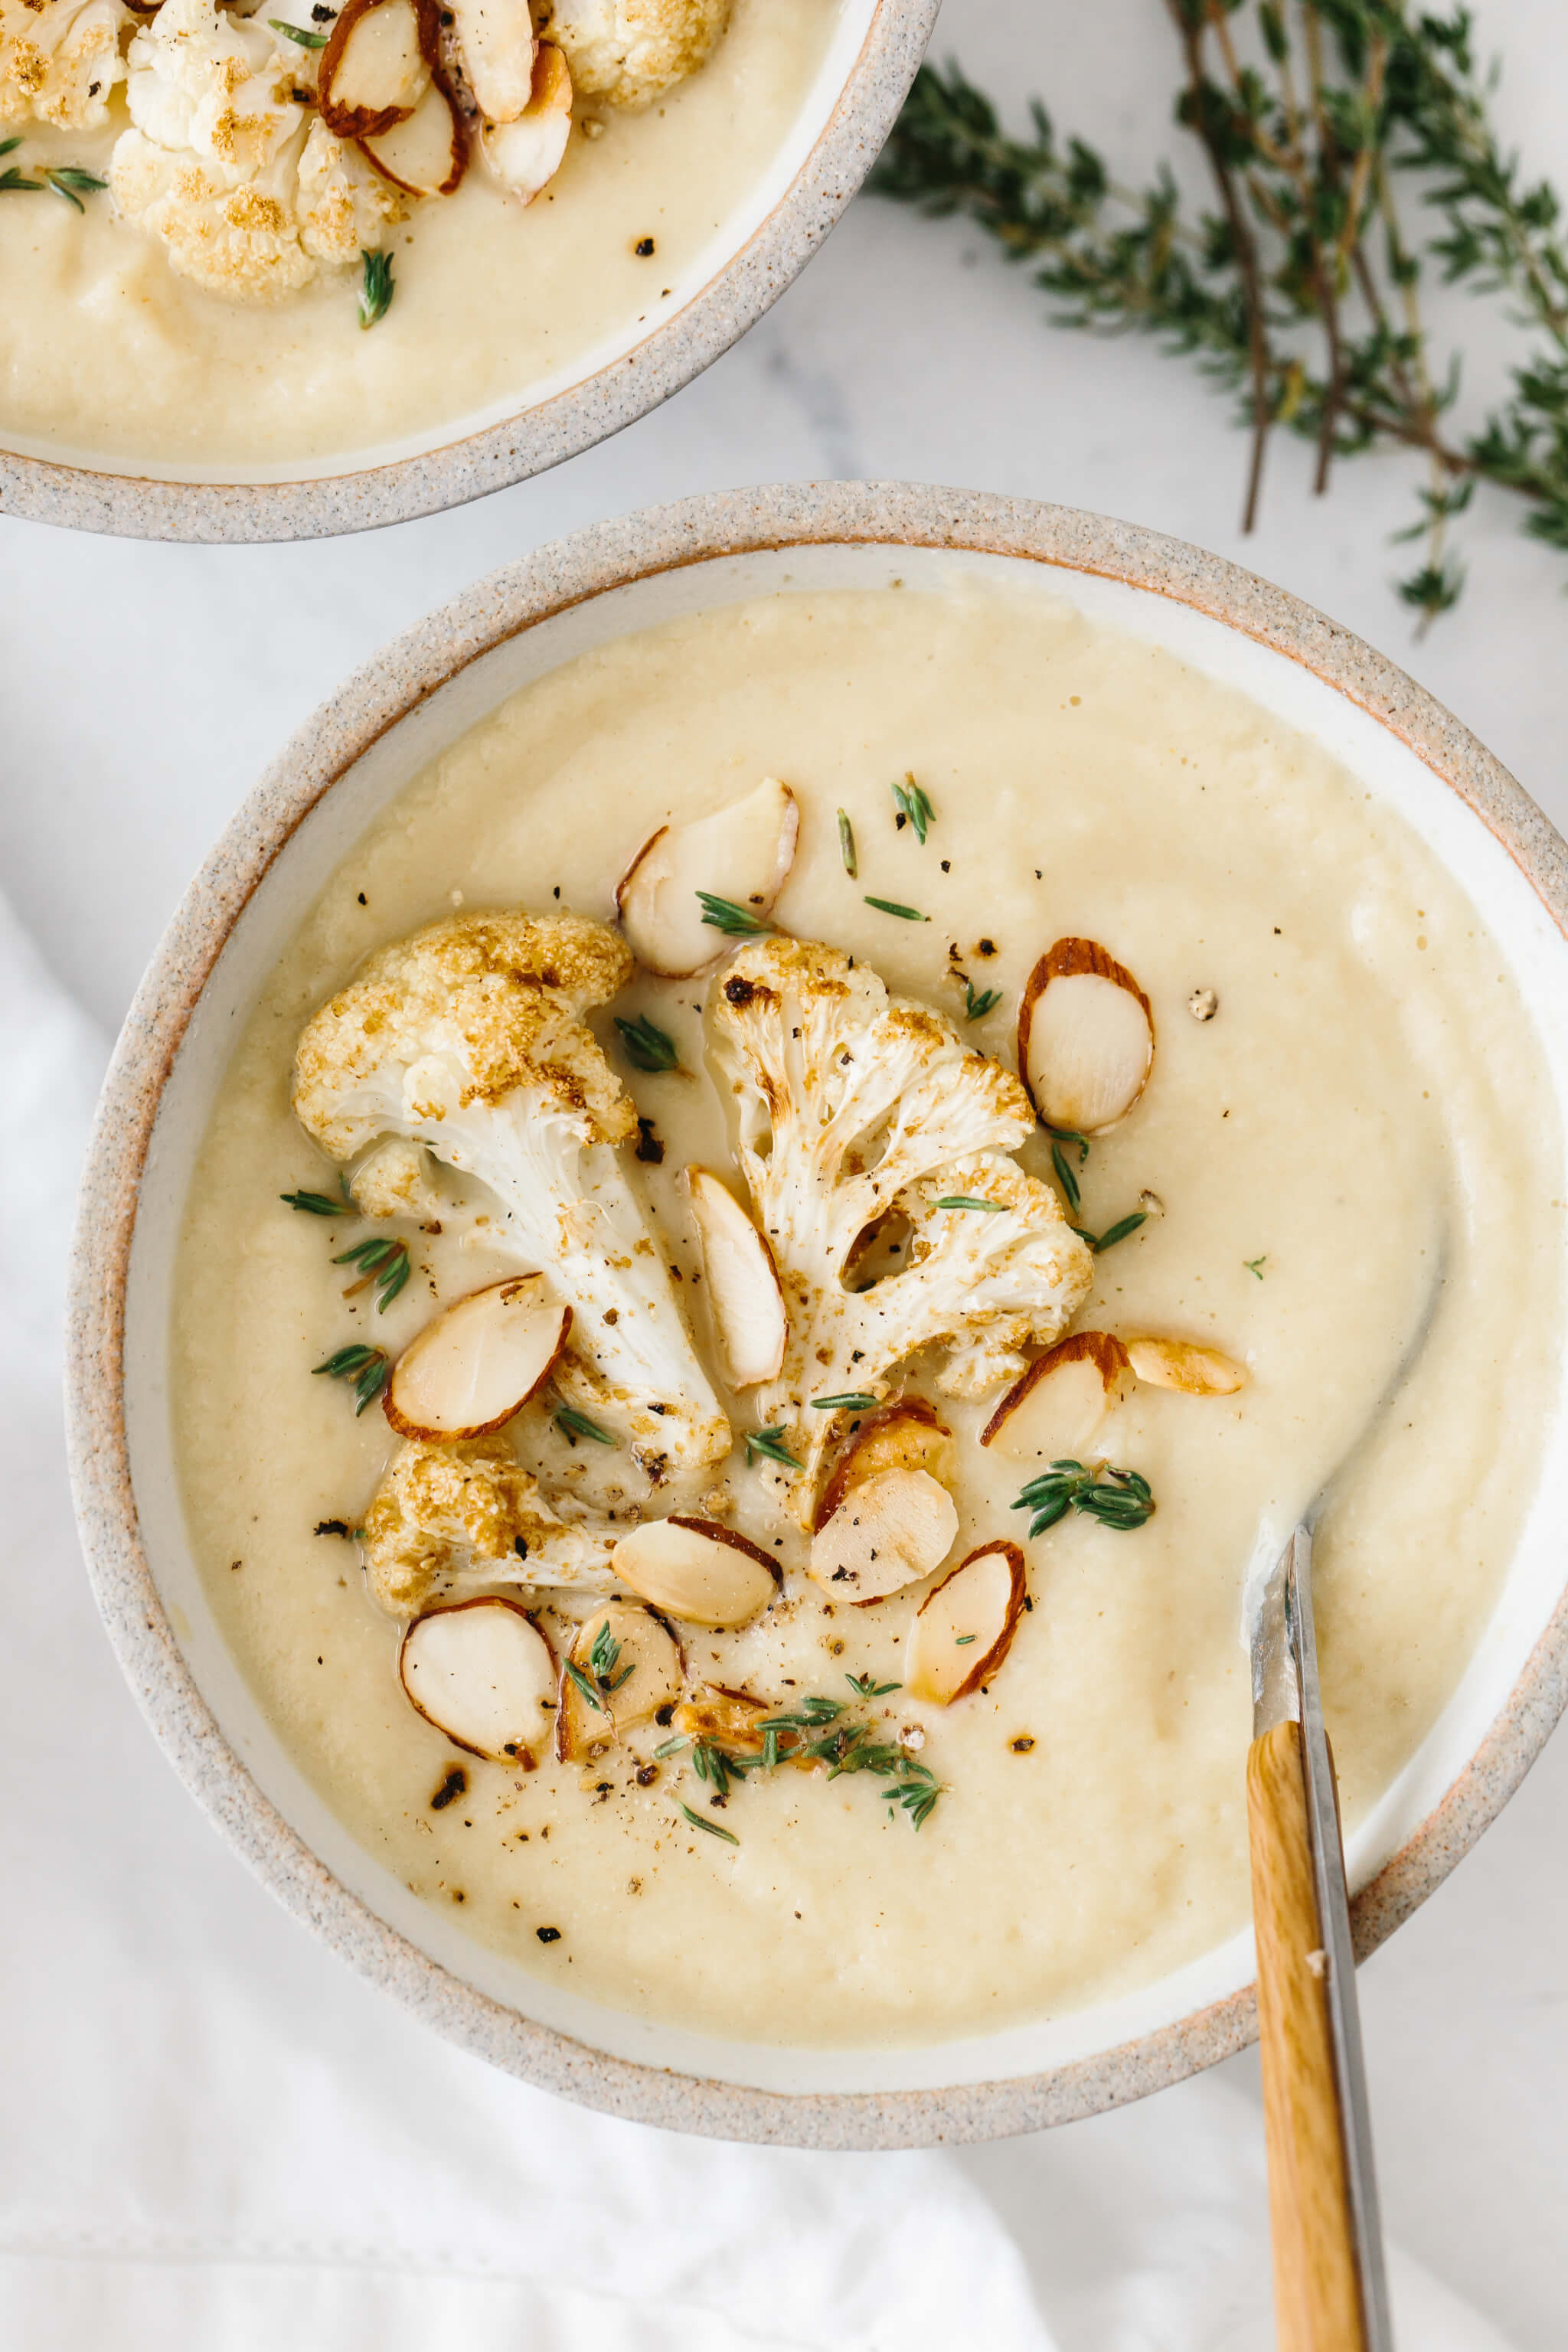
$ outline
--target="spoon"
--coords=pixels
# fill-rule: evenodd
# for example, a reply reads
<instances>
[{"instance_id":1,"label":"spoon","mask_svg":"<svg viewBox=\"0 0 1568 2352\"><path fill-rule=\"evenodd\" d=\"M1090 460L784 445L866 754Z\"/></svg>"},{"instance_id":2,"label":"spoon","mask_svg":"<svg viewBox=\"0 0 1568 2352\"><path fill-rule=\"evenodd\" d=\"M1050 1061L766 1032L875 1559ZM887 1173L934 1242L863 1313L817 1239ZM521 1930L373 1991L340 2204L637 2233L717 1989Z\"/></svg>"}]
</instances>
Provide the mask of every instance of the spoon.
<instances>
[{"instance_id":1,"label":"spoon","mask_svg":"<svg viewBox=\"0 0 1568 2352\"><path fill-rule=\"evenodd\" d=\"M1331 1486L1364 1454L1426 1340L1441 1298L1445 1252L1438 1246L1429 1294L1392 1376L1354 1445L1304 1513L1260 1587L1247 1595L1255 1721L1246 1775L1279 2352L1393 2352L1336 1782L1321 1707L1311 1596L1311 1532Z\"/></svg>"}]
</instances>

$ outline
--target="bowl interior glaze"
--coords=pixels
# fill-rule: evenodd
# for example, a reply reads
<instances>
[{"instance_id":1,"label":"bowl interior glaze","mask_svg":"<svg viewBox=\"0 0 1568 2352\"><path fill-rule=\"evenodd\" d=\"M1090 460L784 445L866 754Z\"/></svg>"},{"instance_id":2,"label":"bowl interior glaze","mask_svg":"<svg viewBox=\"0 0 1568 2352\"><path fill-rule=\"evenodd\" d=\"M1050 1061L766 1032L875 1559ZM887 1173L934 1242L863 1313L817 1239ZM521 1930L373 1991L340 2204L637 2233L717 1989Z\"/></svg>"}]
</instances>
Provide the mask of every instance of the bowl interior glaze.
<instances>
[{"instance_id":1,"label":"bowl interior glaze","mask_svg":"<svg viewBox=\"0 0 1568 2352\"><path fill-rule=\"evenodd\" d=\"M1240 1936L1132 1997L987 2036L907 2049L817 2051L731 2042L636 2019L542 1983L461 1935L359 1847L291 1763L218 1636L185 1536L174 1465L166 1373L172 1274L185 1185L233 1038L316 891L373 815L476 720L540 674L621 634L767 591L999 579L1156 643L1313 738L1415 829L1489 926L1537 1024L1564 1130L1568 1130L1568 954L1563 844L1498 763L1392 666L1283 594L1194 550L1091 517L946 492L850 485L705 499L582 534L481 583L362 672L308 725L246 803L189 895L151 970L117 1052L88 1170L75 1274L72 1435L79 1508L98 1595L128 1677L192 1790L272 1889L353 1963L467 2046L533 2080L625 2115L700 2131L827 2146L888 2146L1000 2134L1094 2111L1163 2084L1237 2047L1253 2032L1250 1936ZM1355 1834L1349 1855L1361 1948L1370 1948L1434 1887L1518 1783L1563 1704L1568 1630L1560 1530L1568 1519L1568 1387L1556 1400L1542 1480L1505 1587L1458 1691L1416 1755Z\"/></svg>"}]
</instances>

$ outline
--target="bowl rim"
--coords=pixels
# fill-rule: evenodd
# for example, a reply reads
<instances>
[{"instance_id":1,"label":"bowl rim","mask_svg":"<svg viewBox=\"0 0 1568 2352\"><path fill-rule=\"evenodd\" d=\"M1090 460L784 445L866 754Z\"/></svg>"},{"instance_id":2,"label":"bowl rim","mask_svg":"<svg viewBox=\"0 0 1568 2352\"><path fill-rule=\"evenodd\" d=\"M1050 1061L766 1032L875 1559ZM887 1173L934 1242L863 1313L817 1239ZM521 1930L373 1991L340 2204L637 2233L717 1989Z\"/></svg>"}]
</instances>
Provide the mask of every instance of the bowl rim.
<instances>
[{"instance_id":1,"label":"bowl rim","mask_svg":"<svg viewBox=\"0 0 1568 2352\"><path fill-rule=\"evenodd\" d=\"M478 582L361 667L300 729L231 820L183 900L150 964L119 1038L93 1125L72 1248L68 1322L67 1437L79 1527L94 1594L121 1666L174 1769L238 1853L279 1899L363 1974L467 2050L540 2086L628 2119L717 2137L825 2148L888 2148L1005 2137L1100 2112L1173 2083L1241 2048L1257 2035L1252 1986L1113 2048L1033 2074L928 2090L784 2093L740 2085L610 2056L496 2001L428 1957L336 1879L263 1793L224 1735L181 1654L150 1569L132 1486L123 1383L125 1293L140 1182L164 1087L209 975L250 898L303 819L373 744L470 664L510 638L604 593L721 558L824 544L879 544L1002 556L1120 582L1196 609L1311 671L1405 743L1494 834L1535 890L1559 931L1568 934L1568 846L1494 755L1392 662L1300 600L1220 558L1142 528L1069 509L949 488L858 481L710 493L587 528ZM1517 1789L1568 1701L1568 1588L1564 1589L1506 1701L1447 1791L1352 1903L1356 1955L1365 1958L1434 1891Z\"/></svg>"},{"instance_id":2,"label":"bowl rim","mask_svg":"<svg viewBox=\"0 0 1568 2352\"><path fill-rule=\"evenodd\" d=\"M93 532L138 539L209 543L305 541L380 528L451 509L549 469L633 424L683 387L739 341L798 275L855 195L893 126L931 37L942 0L874 0L863 40L824 124L788 187L747 239L679 310L619 356L542 401L489 425L405 457L279 482L187 482L0 449L0 513Z\"/></svg>"}]
</instances>

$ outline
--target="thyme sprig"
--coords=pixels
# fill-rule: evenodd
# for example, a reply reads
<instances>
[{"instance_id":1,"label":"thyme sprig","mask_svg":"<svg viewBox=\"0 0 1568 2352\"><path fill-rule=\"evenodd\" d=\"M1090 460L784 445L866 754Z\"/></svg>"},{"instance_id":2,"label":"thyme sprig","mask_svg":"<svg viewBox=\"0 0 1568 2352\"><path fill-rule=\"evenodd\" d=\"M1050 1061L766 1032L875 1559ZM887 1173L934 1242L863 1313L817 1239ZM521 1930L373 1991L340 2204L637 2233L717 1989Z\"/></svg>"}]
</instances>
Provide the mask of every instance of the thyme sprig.
<instances>
[{"instance_id":1,"label":"thyme sprig","mask_svg":"<svg viewBox=\"0 0 1568 2352\"><path fill-rule=\"evenodd\" d=\"M8 165L0 175L0 192L39 192L43 184L42 181L26 178L18 165ZM0 156L14 152L22 143L20 133L0 141Z\"/></svg>"},{"instance_id":2,"label":"thyme sprig","mask_svg":"<svg viewBox=\"0 0 1568 2352\"><path fill-rule=\"evenodd\" d=\"M70 204L80 213L85 214L86 207L82 200L83 195L105 191L108 181L79 167L65 165L44 167L43 178L48 188Z\"/></svg>"},{"instance_id":3,"label":"thyme sprig","mask_svg":"<svg viewBox=\"0 0 1568 2352\"><path fill-rule=\"evenodd\" d=\"M924 923L931 919L929 916L911 907L899 902L892 902L878 897L865 896L864 903L878 910L910 922Z\"/></svg>"},{"instance_id":4,"label":"thyme sprig","mask_svg":"<svg viewBox=\"0 0 1568 2352\"><path fill-rule=\"evenodd\" d=\"M390 1370L390 1360L385 1350L361 1343L350 1343L334 1351L328 1359L312 1369L312 1375L349 1381L355 1401L355 1417L359 1417L383 1391Z\"/></svg>"},{"instance_id":5,"label":"thyme sprig","mask_svg":"<svg viewBox=\"0 0 1568 2352\"><path fill-rule=\"evenodd\" d=\"M845 1718L847 1703L811 1694L795 1707L761 1717L754 1726L763 1743L761 1751L740 1751L704 1736L692 1742L692 1765L697 1775L722 1803L749 1775L791 1762L826 1763L829 1780L844 1773L868 1772L887 1784L882 1793L890 1809L904 1811L916 1831L922 1826L943 1791L934 1774L900 1744L876 1738L872 1723ZM896 1683L876 1685L869 1674L846 1676L858 1697L880 1698L902 1686ZM661 1758L676 1753L683 1742L673 1739L654 1752Z\"/></svg>"},{"instance_id":6,"label":"thyme sprig","mask_svg":"<svg viewBox=\"0 0 1568 2352\"><path fill-rule=\"evenodd\" d=\"M618 1443L616 1437L588 1417L563 1402L557 1407L552 1417L556 1424L574 1444L579 1436L611 1448Z\"/></svg>"},{"instance_id":7,"label":"thyme sprig","mask_svg":"<svg viewBox=\"0 0 1568 2352\"><path fill-rule=\"evenodd\" d=\"M343 1179L340 1177L340 1192L338 1197L301 1189L278 1196L288 1205L297 1211L322 1217L355 1216L359 1213Z\"/></svg>"},{"instance_id":8,"label":"thyme sprig","mask_svg":"<svg viewBox=\"0 0 1568 2352\"><path fill-rule=\"evenodd\" d=\"M1090 1149L1089 1140L1080 1133L1047 1127L1051 1139L1051 1156L1053 1168L1070 1211L1077 1214L1081 1206L1081 1192L1078 1171L1074 1170L1064 1150L1063 1145L1077 1145L1079 1151L1079 1166L1080 1170L1087 1162Z\"/></svg>"},{"instance_id":9,"label":"thyme sprig","mask_svg":"<svg viewBox=\"0 0 1568 2352\"><path fill-rule=\"evenodd\" d=\"M1026 136L1004 131L993 103L957 68L921 69L872 180L875 190L936 215L961 213L979 225L1059 303L1058 322L1093 331L1142 330L1236 396L1251 440L1242 526L1255 523L1269 435L1279 426L1314 446L1316 489L1326 490L1337 458L1398 447L1424 455L1429 470L1410 537L1424 540L1423 560L1397 586L1425 626L1457 602L1464 581L1447 538L1481 481L1521 499L1526 533L1568 552L1568 249L1559 196L1547 182L1528 182L1502 143L1491 111L1495 79L1477 58L1467 8L1407 13L1399 0L1304 0L1288 15L1278 0L1167 0L1181 56L1176 119L1204 148L1216 202L1194 213L1163 164L1142 189L1117 184L1100 154L1076 136L1061 138L1037 101ZM1460 355L1436 352L1421 310L1422 286L1435 282L1494 298L1527 339L1502 397L1478 429L1455 429ZM1415 194L1416 225L1407 227L1399 188Z\"/></svg>"},{"instance_id":10,"label":"thyme sprig","mask_svg":"<svg viewBox=\"0 0 1568 2352\"><path fill-rule=\"evenodd\" d=\"M842 1410L860 1412L873 1409L880 1401L870 1392L846 1392L846 1393L811 1400L811 1409L817 1411Z\"/></svg>"},{"instance_id":11,"label":"thyme sprig","mask_svg":"<svg viewBox=\"0 0 1568 2352\"><path fill-rule=\"evenodd\" d=\"M966 1211L1002 1213L1007 1204L974 1196L951 1195L932 1199L932 1208L947 1211Z\"/></svg>"},{"instance_id":12,"label":"thyme sprig","mask_svg":"<svg viewBox=\"0 0 1568 2352\"><path fill-rule=\"evenodd\" d=\"M678 1808L690 1825L705 1832L738 1848L741 1841L735 1834L721 1824L698 1813L681 1801Z\"/></svg>"},{"instance_id":13,"label":"thyme sprig","mask_svg":"<svg viewBox=\"0 0 1568 2352\"><path fill-rule=\"evenodd\" d=\"M858 858L852 824L846 811L840 807L837 812L838 838L843 866L848 878L858 878Z\"/></svg>"},{"instance_id":14,"label":"thyme sprig","mask_svg":"<svg viewBox=\"0 0 1568 2352\"><path fill-rule=\"evenodd\" d=\"M395 295L392 255L386 252L362 249L363 276L359 301L359 315L362 331L372 328L386 315Z\"/></svg>"},{"instance_id":15,"label":"thyme sprig","mask_svg":"<svg viewBox=\"0 0 1568 2352\"><path fill-rule=\"evenodd\" d=\"M616 1015L615 1023L627 1057L637 1068L648 1072L670 1072L680 1068L678 1050L673 1040L644 1015L630 1020Z\"/></svg>"},{"instance_id":16,"label":"thyme sprig","mask_svg":"<svg viewBox=\"0 0 1568 2352\"><path fill-rule=\"evenodd\" d=\"M383 1236L373 1236L333 1256L332 1265L352 1265L357 1268L361 1278L346 1287L343 1297L353 1297L374 1282L378 1311L384 1313L409 1280L412 1269L407 1242Z\"/></svg>"},{"instance_id":17,"label":"thyme sprig","mask_svg":"<svg viewBox=\"0 0 1568 2352\"><path fill-rule=\"evenodd\" d=\"M773 927L749 908L711 893L699 889L696 894L702 908L702 922L728 936L744 936L770 933Z\"/></svg>"},{"instance_id":18,"label":"thyme sprig","mask_svg":"<svg viewBox=\"0 0 1568 2352\"><path fill-rule=\"evenodd\" d=\"M972 1022L984 1018L1001 1002L1000 991L987 990L977 993L972 982L966 982L966 998L964 1016L967 1021Z\"/></svg>"},{"instance_id":19,"label":"thyme sprig","mask_svg":"<svg viewBox=\"0 0 1568 2352\"><path fill-rule=\"evenodd\" d=\"M622 1645L612 1634L607 1623L600 1624L589 1650L586 1670L571 1658L563 1661L564 1671L587 1705L615 1724L609 1702L615 1694L636 1672L635 1661L616 1674Z\"/></svg>"},{"instance_id":20,"label":"thyme sprig","mask_svg":"<svg viewBox=\"0 0 1568 2352\"><path fill-rule=\"evenodd\" d=\"M786 1431L780 1429L765 1429L746 1433L744 1441L748 1463L763 1458L798 1471L803 1465L785 1450Z\"/></svg>"},{"instance_id":21,"label":"thyme sprig","mask_svg":"<svg viewBox=\"0 0 1568 2352\"><path fill-rule=\"evenodd\" d=\"M895 1693L903 1686L900 1682L875 1683L871 1672L859 1675L847 1674L847 1679L851 1688L862 1699L875 1699Z\"/></svg>"},{"instance_id":22,"label":"thyme sprig","mask_svg":"<svg viewBox=\"0 0 1568 2352\"><path fill-rule=\"evenodd\" d=\"M899 816L911 825L921 845L925 845L929 827L934 820L935 814L928 795L910 772L902 783L895 782L890 787Z\"/></svg>"},{"instance_id":23,"label":"thyme sprig","mask_svg":"<svg viewBox=\"0 0 1568 2352\"><path fill-rule=\"evenodd\" d=\"M1083 1227L1073 1225L1070 1229L1087 1244L1093 1254L1100 1255L1123 1241L1148 1221L1149 1212L1140 1211L1125 1215L1099 1235Z\"/></svg>"},{"instance_id":24,"label":"thyme sprig","mask_svg":"<svg viewBox=\"0 0 1568 2352\"><path fill-rule=\"evenodd\" d=\"M1125 1531L1142 1527L1157 1508L1149 1484L1140 1474L1104 1464L1087 1465L1074 1459L1054 1461L1047 1472L1026 1486L1011 1507L1033 1512L1027 1533L1031 1538L1045 1532L1073 1510L1088 1515L1106 1527Z\"/></svg>"}]
</instances>

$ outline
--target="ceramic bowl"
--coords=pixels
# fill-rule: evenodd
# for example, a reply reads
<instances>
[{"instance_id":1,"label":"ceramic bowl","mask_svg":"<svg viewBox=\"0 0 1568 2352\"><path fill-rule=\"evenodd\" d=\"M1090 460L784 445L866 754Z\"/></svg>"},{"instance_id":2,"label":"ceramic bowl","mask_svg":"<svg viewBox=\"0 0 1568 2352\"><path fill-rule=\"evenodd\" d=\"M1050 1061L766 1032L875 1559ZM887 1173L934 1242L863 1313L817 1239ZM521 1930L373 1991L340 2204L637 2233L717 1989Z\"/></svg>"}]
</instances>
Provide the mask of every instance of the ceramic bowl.
<instances>
[{"instance_id":1,"label":"ceramic bowl","mask_svg":"<svg viewBox=\"0 0 1568 2352\"><path fill-rule=\"evenodd\" d=\"M786 142L754 186L721 223L658 327L645 333L635 321L584 373L546 387L507 415L445 424L397 446L326 461L305 478L211 481L68 464L0 448L0 512L89 530L160 541L258 541L314 539L386 525L454 507L554 467L636 421L689 382L748 331L793 280L837 220L884 144L921 61L941 0L840 0L837 28Z\"/></svg>"},{"instance_id":2,"label":"ceramic bowl","mask_svg":"<svg viewBox=\"0 0 1568 2352\"><path fill-rule=\"evenodd\" d=\"M942 583L961 575L1002 576L1168 648L1313 738L1407 819L1473 900L1533 1014L1568 1131L1568 851L1517 783L1429 697L1372 649L1281 592L1209 555L1134 528L1073 511L940 489L857 484L755 490L698 499L588 530L495 574L423 623L358 674L301 730L232 822L173 923L133 1005L109 1076L87 1171L73 1276L70 1423L78 1514L96 1591L122 1667L177 1769L229 1842L286 1905L353 1966L464 2046L533 2082L624 2116L716 2135L825 2147L889 2147L996 2136L1079 2117L1163 2086L1237 2049L1255 2033L1250 1936L1243 1935L1129 1998L987 2036L900 2052L780 2050L667 2028L556 1991L468 1940L356 1845L289 1761L217 1636L182 1525L168 1422L166 1356L173 1261L187 1178L236 1030L319 887L375 813L460 733L534 677L618 635L773 589ZM1374 1947L1440 1882L1518 1785L1568 1696L1568 1608L1560 1531L1568 1521L1568 1373L1536 1496L1502 1593L1458 1690L1419 1751L1351 1841L1358 1947Z\"/></svg>"}]
</instances>

